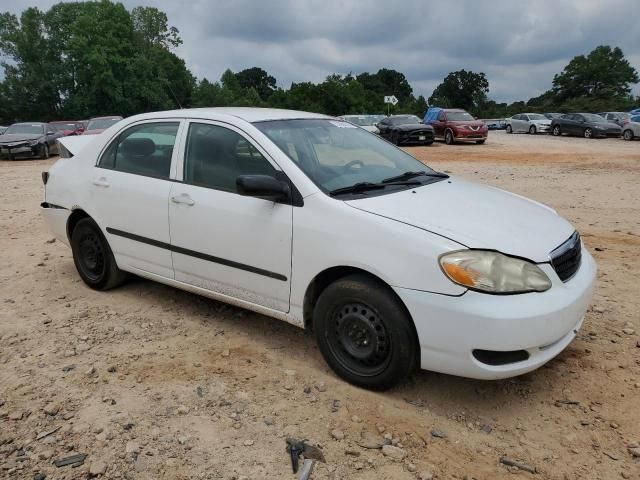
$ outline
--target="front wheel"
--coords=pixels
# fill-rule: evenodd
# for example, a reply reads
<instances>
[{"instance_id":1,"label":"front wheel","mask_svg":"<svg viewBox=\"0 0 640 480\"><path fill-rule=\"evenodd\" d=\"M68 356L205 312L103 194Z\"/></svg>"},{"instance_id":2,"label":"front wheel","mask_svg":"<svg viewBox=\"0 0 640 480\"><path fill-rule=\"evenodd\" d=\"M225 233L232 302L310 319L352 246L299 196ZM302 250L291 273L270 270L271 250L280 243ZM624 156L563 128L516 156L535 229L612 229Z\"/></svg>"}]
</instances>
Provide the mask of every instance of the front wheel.
<instances>
[{"instance_id":1,"label":"front wheel","mask_svg":"<svg viewBox=\"0 0 640 480\"><path fill-rule=\"evenodd\" d=\"M624 141L625 140L629 141L633 140L634 136L633 132L630 130L625 130L623 134Z\"/></svg>"},{"instance_id":2,"label":"front wheel","mask_svg":"<svg viewBox=\"0 0 640 480\"><path fill-rule=\"evenodd\" d=\"M42 146L40 158L43 159L48 159L50 155L49 148L48 144L46 143Z\"/></svg>"},{"instance_id":3,"label":"front wheel","mask_svg":"<svg viewBox=\"0 0 640 480\"><path fill-rule=\"evenodd\" d=\"M591 128L586 128L584 131L584 138L592 138L593 136L593 132Z\"/></svg>"},{"instance_id":4,"label":"front wheel","mask_svg":"<svg viewBox=\"0 0 640 480\"><path fill-rule=\"evenodd\" d=\"M506 128L506 133L510 134L514 132L513 131L511 125L507 125Z\"/></svg>"},{"instance_id":5,"label":"front wheel","mask_svg":"<svg viewBox=\"0 0 640 480\"><path fill-rule=\"evenodd\" d=\"M337 374L348 382L364 388L379 390L390 388L410 374L416 365L418 357L418 344L413 324L405 308L389 288L378 280L359 274L353 274L338 280L326 288L320 296L313 313L313 328L319 348L326 361Z\"/></svg>"},{"instance_id":6,"label":"front wheel","mask_svg":"<svg viewBox=\"0 0 640 480\"><path fill-rule=\"evenodd\" d=\"M531 125L529 129L529 133L533 135L537 133L537 131L535 125Z\"/></svg>"},{"instance_id":7,"label":"front wheel","mask_svg":"<svg viewBox=\"0 0 640 480\"><path fill-rule=\"evenodd\" d=\"M561 130L559 126L557 125L553 127L552 132L553 136L560 136L561 134Z\"/></svg>"},{"instance_id":8,"label":"front wheel","mask_svg":"<svg viewBox=\"0 0 640 480\"><path fill-rule=\"evenodd\" d=\"M71 246L75 266L81 278L91 288L97 290L107 290L122 284L126 278L126 273L120 270L117 265L107 241L97 224L91 218L82 218L76 225L71 235Z\"/></svg>"},{"instance_id":9,"label":"front wheel","mask_svg":"<svg viewBox=\"0 0 640 480\"><path fill-rule=\"evenodd\" d=\"M447 131L445 134L445 143L448 145L452 145L454 142L454 138L452 133L451 130L447 130Z\"/></svg>"}]
</instances>

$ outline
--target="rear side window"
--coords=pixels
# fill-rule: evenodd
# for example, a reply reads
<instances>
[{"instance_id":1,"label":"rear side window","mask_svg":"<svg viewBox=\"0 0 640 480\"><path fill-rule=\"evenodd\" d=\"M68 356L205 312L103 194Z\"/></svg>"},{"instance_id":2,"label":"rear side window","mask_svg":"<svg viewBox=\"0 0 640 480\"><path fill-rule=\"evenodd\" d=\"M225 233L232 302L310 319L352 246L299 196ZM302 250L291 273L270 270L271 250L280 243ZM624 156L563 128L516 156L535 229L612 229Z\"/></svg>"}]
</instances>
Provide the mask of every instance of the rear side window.
<instances>
[{"instance_id":1,"label":"rear side window","mask_svg":"<svg viewBox=\"0 0 640 480\"><path fill-rule=\"evenodd\" d=\"M124 131L110 144L101 157L99 163L99 167L140 175L161 178L169 178L170 174L171 160L179 125L179 122L155 122L134 126Z\"/></svg>"},{"instance_id":2,"label":"rear side window","mask_svg":"<svg viewBox=\"0 0 640 480\"><path fill-rule=\"evenodd\" d=\"M227 128L215 125L196 123L191 123L188 133L185 153L184 172L184 182L195 185L215 189L236 192L236 180L238 176L262 174L274 176L277 172L255 147L242 136L236 132Z\"/></svg>"}]
</instances>

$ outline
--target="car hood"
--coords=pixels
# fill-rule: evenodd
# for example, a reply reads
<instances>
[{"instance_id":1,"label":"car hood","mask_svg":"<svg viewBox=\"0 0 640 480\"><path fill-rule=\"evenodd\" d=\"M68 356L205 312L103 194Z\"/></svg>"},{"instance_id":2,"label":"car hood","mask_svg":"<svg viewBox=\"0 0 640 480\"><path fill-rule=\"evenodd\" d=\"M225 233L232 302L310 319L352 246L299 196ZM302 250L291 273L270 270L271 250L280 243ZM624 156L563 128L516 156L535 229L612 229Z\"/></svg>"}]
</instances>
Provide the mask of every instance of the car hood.
<instances>
[{"instance_id":1,"label":"car hood","mask_svg":"<svg viewBox=\"0 0 640 480\"><path fill-rule=\"evenodd\" d=\"M450 177L449 181L442 181L414 189L364 199L352 200L345 202L351 207L407 224L447 237L469 248L490 249L540 262L549 262L549 253L570 237L574 230L571 224L561 217L552 209L542 204L496 188L481 185Z\"/></svg>"},{"instance_id":2,"label":"car hood","mask_svg":"<svg viewBox=\"0 0 640 480\"><path fill-rule=\"evenodd\" d=\"M44 136L43 134L3 134L0 139L0 143L12 143L20 141L35 140L40 138Z\"/></svg>"}]
</instances>

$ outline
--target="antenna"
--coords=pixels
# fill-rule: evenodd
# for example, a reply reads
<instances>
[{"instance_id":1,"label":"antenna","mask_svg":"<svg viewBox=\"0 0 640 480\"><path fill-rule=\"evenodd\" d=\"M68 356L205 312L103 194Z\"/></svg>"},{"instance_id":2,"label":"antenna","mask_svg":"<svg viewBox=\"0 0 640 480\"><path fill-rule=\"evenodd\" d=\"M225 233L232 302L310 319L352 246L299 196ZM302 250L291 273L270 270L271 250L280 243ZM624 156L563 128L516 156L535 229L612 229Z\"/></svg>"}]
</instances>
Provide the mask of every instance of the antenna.
<instances>
[{"instance_id":1,"label":"antenna","mask_svg":"<svg viewBox=\"0 0 640 480\"><path fill-rule=\"evenodd\" d=\"M179 109L183 109L183 108L174 92L173 91L170 86L168 79L165 79L166 85L170 92L177 104L179 108Z\"/></svg>"}]
</instances>

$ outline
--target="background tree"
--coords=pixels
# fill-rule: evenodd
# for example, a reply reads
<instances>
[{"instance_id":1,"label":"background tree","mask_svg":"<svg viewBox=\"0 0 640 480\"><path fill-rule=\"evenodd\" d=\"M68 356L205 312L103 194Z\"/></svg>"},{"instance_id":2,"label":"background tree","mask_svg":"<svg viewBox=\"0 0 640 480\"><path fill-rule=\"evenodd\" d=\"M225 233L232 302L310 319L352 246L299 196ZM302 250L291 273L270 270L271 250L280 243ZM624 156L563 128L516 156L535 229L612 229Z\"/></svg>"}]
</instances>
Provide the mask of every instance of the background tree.
<instances>
[{"instance_id":1,"label":"background tree","mask_svg":"<svg viewBox=\"0 0 640 480\"><path fill-rule=\"evenodd\" d=\"M237 80L240 87L247 90L253 88L258 94L261 100L267 100L276 89L276 79L261 68L257 67L253 67L241 71L235 74Z\"/></svg>"},{"instance_id":2,"label":"background tree","mask_svg":"<svg viewBox=\"0 0 640 480\"><path fill-rule=\"evenodd\" d=\"M462 70L450 73L445 78L442 83L437 86L429 100L429 105L454 108L460 108L478 113L479 108L486 100L489 89L489 84L484 73L475 73L471 71Z\"/></svg>"}]
</instances>

